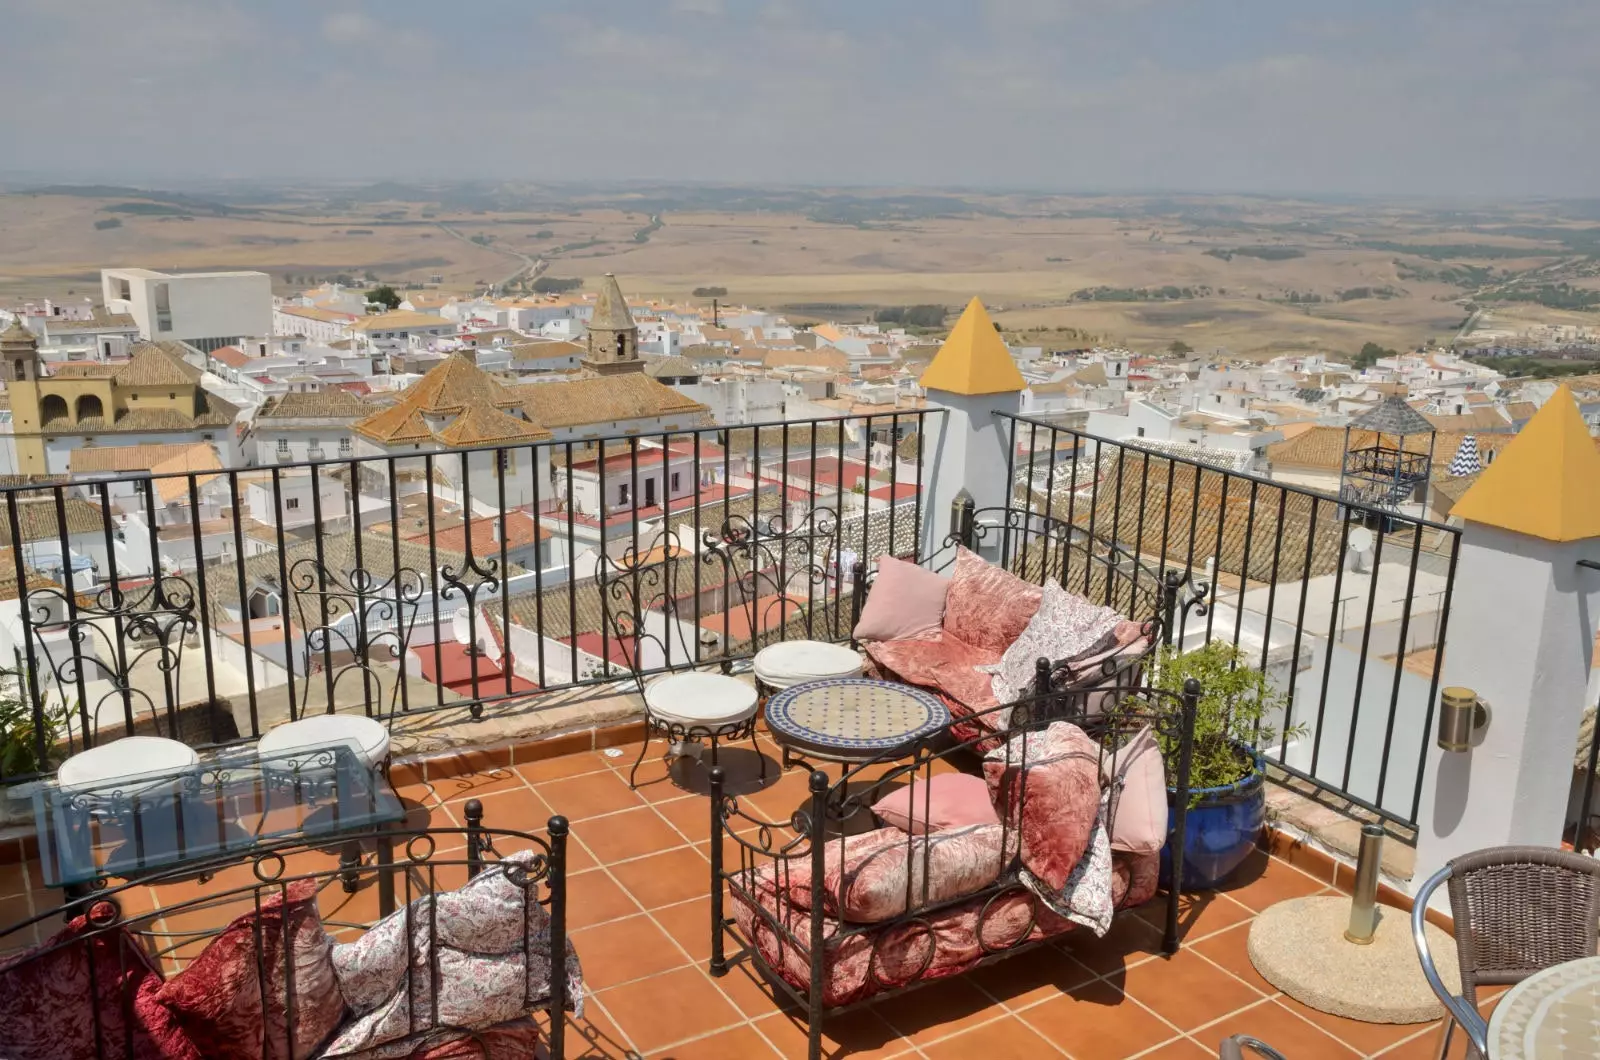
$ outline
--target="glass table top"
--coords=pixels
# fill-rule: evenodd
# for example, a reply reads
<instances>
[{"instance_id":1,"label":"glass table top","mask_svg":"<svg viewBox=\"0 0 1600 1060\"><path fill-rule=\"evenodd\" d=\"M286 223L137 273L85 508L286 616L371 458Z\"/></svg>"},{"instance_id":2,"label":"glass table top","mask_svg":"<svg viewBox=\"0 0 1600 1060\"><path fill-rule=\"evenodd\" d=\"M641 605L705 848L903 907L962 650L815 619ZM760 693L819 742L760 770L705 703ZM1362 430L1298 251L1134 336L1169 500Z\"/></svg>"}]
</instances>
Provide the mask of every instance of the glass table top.
<instances>
[{"instance_id":1,"label":"glass table top","mask_svg":"<svg viewBox=\"0 0 1600 1060\"><path fill-rule=\"evenodd\" d=\"M33 801L43 880L50 887L81 885L107 878L130 878L230 855L239 855L292 838L313 838L372 829L404 819L405 809L380 769L368 766L353 742L347 741L259 756L254 748L233 749L182 768L129 774L106 780L64 785L55 779L38 786Z\"/></svg>"}]
</instances>

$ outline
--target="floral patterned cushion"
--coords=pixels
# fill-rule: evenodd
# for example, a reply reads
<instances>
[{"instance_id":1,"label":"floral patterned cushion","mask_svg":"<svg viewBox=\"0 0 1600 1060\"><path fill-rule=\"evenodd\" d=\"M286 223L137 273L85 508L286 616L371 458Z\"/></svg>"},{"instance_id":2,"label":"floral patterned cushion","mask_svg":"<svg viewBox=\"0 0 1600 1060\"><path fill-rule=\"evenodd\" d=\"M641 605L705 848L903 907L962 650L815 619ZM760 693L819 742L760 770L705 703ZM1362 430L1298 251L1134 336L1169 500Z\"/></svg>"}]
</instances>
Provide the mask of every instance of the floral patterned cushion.
<instances>
[{"instance_id":1,"label":"floral patterned cushion","mask_svg":"<svg viewBox=\"0 0 1600 1060\"><path fill-rule=\"evenodd\" d=\"M81 915L47 941L0 961L0 1056L10 1060L75 1060L96 1055L96 1035L120 1056L129 1031L126 1013L134 1012L133 1056L138 1059L159 1057L174 1060L199 1060L200 1055L173 1024L165 1009L150 1006L151 995L161 984L159 971L124 928L96 929Z\"/></svg>"},{"instance_id":2,"label":"floral patterned cushion","mask_svg":"<svg viewBox=\"0 0 1600 1060\"><path fill-rule=\"evenodd\" d=\"M1051 910L1066 919L1090 929L1099 938L1110 928L1115 905L1113 894L1113 860L1106 820L1106 801L1103 796L1087 849L1061 888L1051 889L1024 867L1019 874L1023 884Z\"/></svg>"},{"instance_id":3,"label":"floral patterned cushion","mask_svg":"<svg viewBox=\"0 0 1600 1060\"><path fill-rule=\"evenodd\" d=\"M997 655L1003 654L1027 627L1040 605L1042 588L1021 579L964 548L959 548L946 603L943 624L944 631L972 646Z\"/></svg>"},{"instance_id":4,"label":"floral patterned cushion","mask_svg":"<svg viewBox=\"0 0 1600 1060\"><path fill-rule=\"evenodd\" d=\"M997 825L981 825L914 837L893 827L826 842L823 893L825 914L853 923L878 923L906 912L908 907L915 909L971 894L994 882L1003 870L1002 829ZM799 909L810 909L812 894L810 872L802 859L779 862L778 878L785 881L790 902Z\"/></svg>"},{"instance_id":5,"label":"floral patterned cushion","mask_svg":"<svg viewBox=\"0 0 1600 1060\"><path fill-rule=\"evenodd\" d=\"M1114 609L1098 605L1052 582L1046 582L1038 609L1025 629L1007 649L998 663L977 668L991 676L991 688L997 703L1008 704L1033 694L1037 660L1064 661L1094 646L1104 637L1112 635L1121 618ZM996 728L1006 728L1010 721L1003 710L996 718Z\"/></svg>"},{"instance_id":6,"label":"floral patterned cushion","mask_svg":"<svg viewBox=\"0 0 1600 1060\"><path fill-rule=\"evenodd\" d=\"M269 1060L302 1060L313 1055L345 1018L346 1008L331 961L332 939L324 932L318 911L316 881L300 879L266 898L257 910L234 919L186 968L156 991L155 1002L169 1010L184 1032L205 1057L263 1056ZM288 1027L293 1026L292 1048Z\"/></svg>"},{"instance_id":7,"label":"floral patterned cushion","mask_svg":"<svg viewBox=\"0 0 1600 1060\"><path fill-rule=\"evenodd\" d=\"M1043 731L1021 730L985 756L983 771L998 813L1021 837L1021 864L1050 891L1060 891L1088 847L1100 805L1100 754L1098 745L1076 725L1058 721Z\"/></svg>"},{"instance_id":8,"label":"floral patterned cushion","mask_svg":"<svg viewBox=\"0 0 1600 1060\"><path fill-rule=\"evenodd\" d=\"M439 1028L482 1028L516 1019L549 1000L551 960L548 915L537 900L536 887L516 882L533 864L533 852L523 851L509 856L456 891L424 896L374 926L359 940L333 947L333 963L340 987L358 1018L345 1027L324 1053L328 1057L360 1057L371 1060L410 1056L417 1036ZM583 992L581 970L569 940L565 960L568 1006L581 1016ZM430 939L430 922L439 947L435 957ZM434 997L434 968L440 989Z\"/></svg>"}]
</instances>

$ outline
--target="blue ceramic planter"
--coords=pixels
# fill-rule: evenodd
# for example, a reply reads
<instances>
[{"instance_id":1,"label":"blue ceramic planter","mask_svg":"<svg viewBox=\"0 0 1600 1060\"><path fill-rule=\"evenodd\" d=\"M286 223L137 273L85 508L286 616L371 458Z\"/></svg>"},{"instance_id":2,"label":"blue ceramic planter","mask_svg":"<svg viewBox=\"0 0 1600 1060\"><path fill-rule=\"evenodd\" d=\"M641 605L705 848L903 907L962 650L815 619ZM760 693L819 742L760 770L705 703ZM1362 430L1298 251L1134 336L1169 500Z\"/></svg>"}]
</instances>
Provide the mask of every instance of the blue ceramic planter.
<instances>
[{"instance_id":1,"label":"blue ceramic planter","mask_svg":"<svg viewBox=\"0 0 1600 1060\"><path fill-rule=\"evenodd\" d=\"M1231 785L1193 790L1191 803L1186 817L1184 866L1182 889L1186 892L1213 889L1228 878L1252 852L1264 822L1264 764L1257 758L1253 774ZM1168 887L1171 875L1170 846L1162 851L1161 884ZM1174 793L1169 789L1169 828L1175 824L1175 812L1171 806Z\"/></svg>"}]
</instances>

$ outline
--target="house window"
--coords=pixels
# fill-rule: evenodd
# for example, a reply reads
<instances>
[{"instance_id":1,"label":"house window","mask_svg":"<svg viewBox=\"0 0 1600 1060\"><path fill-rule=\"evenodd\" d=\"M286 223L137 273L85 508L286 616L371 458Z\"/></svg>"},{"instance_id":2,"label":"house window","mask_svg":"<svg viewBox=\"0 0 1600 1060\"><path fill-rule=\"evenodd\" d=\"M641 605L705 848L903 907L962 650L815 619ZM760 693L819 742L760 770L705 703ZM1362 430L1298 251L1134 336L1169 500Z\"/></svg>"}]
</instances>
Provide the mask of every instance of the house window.
<instances>
[{"instance_id":1,"label":"house window","mask_svg":"<svg viewBox=\"0 0 1600 1060\"><path fill-rule=\"evenodd\" d=\"M515 473L515 462L511 451L502 449L496 452L496 462L497 472L501 474Z\"/></svg>"},{"instance_id":2,"label":"house window","mask_svg":"<svg viewBox=\"0 0 1600 1060\"><path fill-rule=\"evenodd\" d=\"M320 443L319 438L313 437L309 439L308 446L310 450L315 451L320 450Z\"/></svg>"},{"instance_id":3,"label":"house window","mask_svg":"<svg viewBox=\"0 0 1600 1060\"><path fill-rule=\"evenodd\" d=\"M672 472L670 480L670 488L673 493L677 493L680 489L680 472Z\"/></svg>"},{"instance_id":4,"label":"house window","mask_svg":"<svg viewBox=\"0 0 1600 1060\"><path fill-rule=\"evenodd\" d=\"M287 455L289 452L289 443L287 437L280 437L277 441L277 453L281 455Z\"/></svg>"},{"instance_id":5,"label":"house window","mask_svg":"<svg viewBox=\"0 0 1600 1060\"><path fill-rule=\"evenodd\" d=\"M1143 438L1146 434L1146 428L1141 426L1137 428L1137 436Z\"/></svg>"},{"instance_id":6,"label":"house window","mask_svg":"<svg viewBox=\"0 0 1600 1060\"><path fill-rule=\"evenodd\" d=\"M285 505L286 510L293 511L298 509L300 505L300 498L296 497L286 498Z\"/></svg>"},{"instance_id":7,"label":"house window","mask_svg":"<svg viewBox=\"0 0 1600 1060\"><path fill-rule=\"evenodd\" d=\"M352 451L352 439L348 437L344 437L339 440L339 450L342 455L349 455Z\"/></svg>"},{"instance_id":8,"label":"house window","mask_svg":"<svg viewBox=\"0 0 1600 1060\"><path fill-rule=\"evenodd\" d=\"M626 483L618 486L618 503L624 505L629 503L629 487Z\"/></svg>"}]
</instances>

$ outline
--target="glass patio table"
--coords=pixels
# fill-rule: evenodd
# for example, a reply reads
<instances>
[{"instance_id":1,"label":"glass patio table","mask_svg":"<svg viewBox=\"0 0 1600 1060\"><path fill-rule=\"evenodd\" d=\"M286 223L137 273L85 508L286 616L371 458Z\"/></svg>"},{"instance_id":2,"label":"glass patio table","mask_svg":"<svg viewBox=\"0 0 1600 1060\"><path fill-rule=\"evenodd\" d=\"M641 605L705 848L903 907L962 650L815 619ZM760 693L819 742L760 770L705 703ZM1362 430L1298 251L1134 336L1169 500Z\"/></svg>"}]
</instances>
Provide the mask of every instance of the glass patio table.
<instances>
[{"instance_id":1,"label":"glass patio table","mask_svg":"<svg viewBox=\"0 0 1600 1060\"><path fill-rule=\"evenodd\" d=\"M63 888L70 900L83 896L113 878L132 879L170 872L188 865L219 864L289 840L327 839L337 845L340 834L373 830L383 837L390 825L404 820L405 808L380 768L366 766L354 742L345 741L260 756L253 747L230 751L186 767L123 776L110 780L65 785L54 779L40 785L33 797L40 866L45 886ZM379 872L380 904L385 915L394 906L392 873ZM360 858L359 843L349 842L341 850L341 863L352 868ZM380 866L393 863L392 841L379 838L377 855ZM354 873L345 877L346 889L353 889Z\"/></svg>"}]
</instances>

